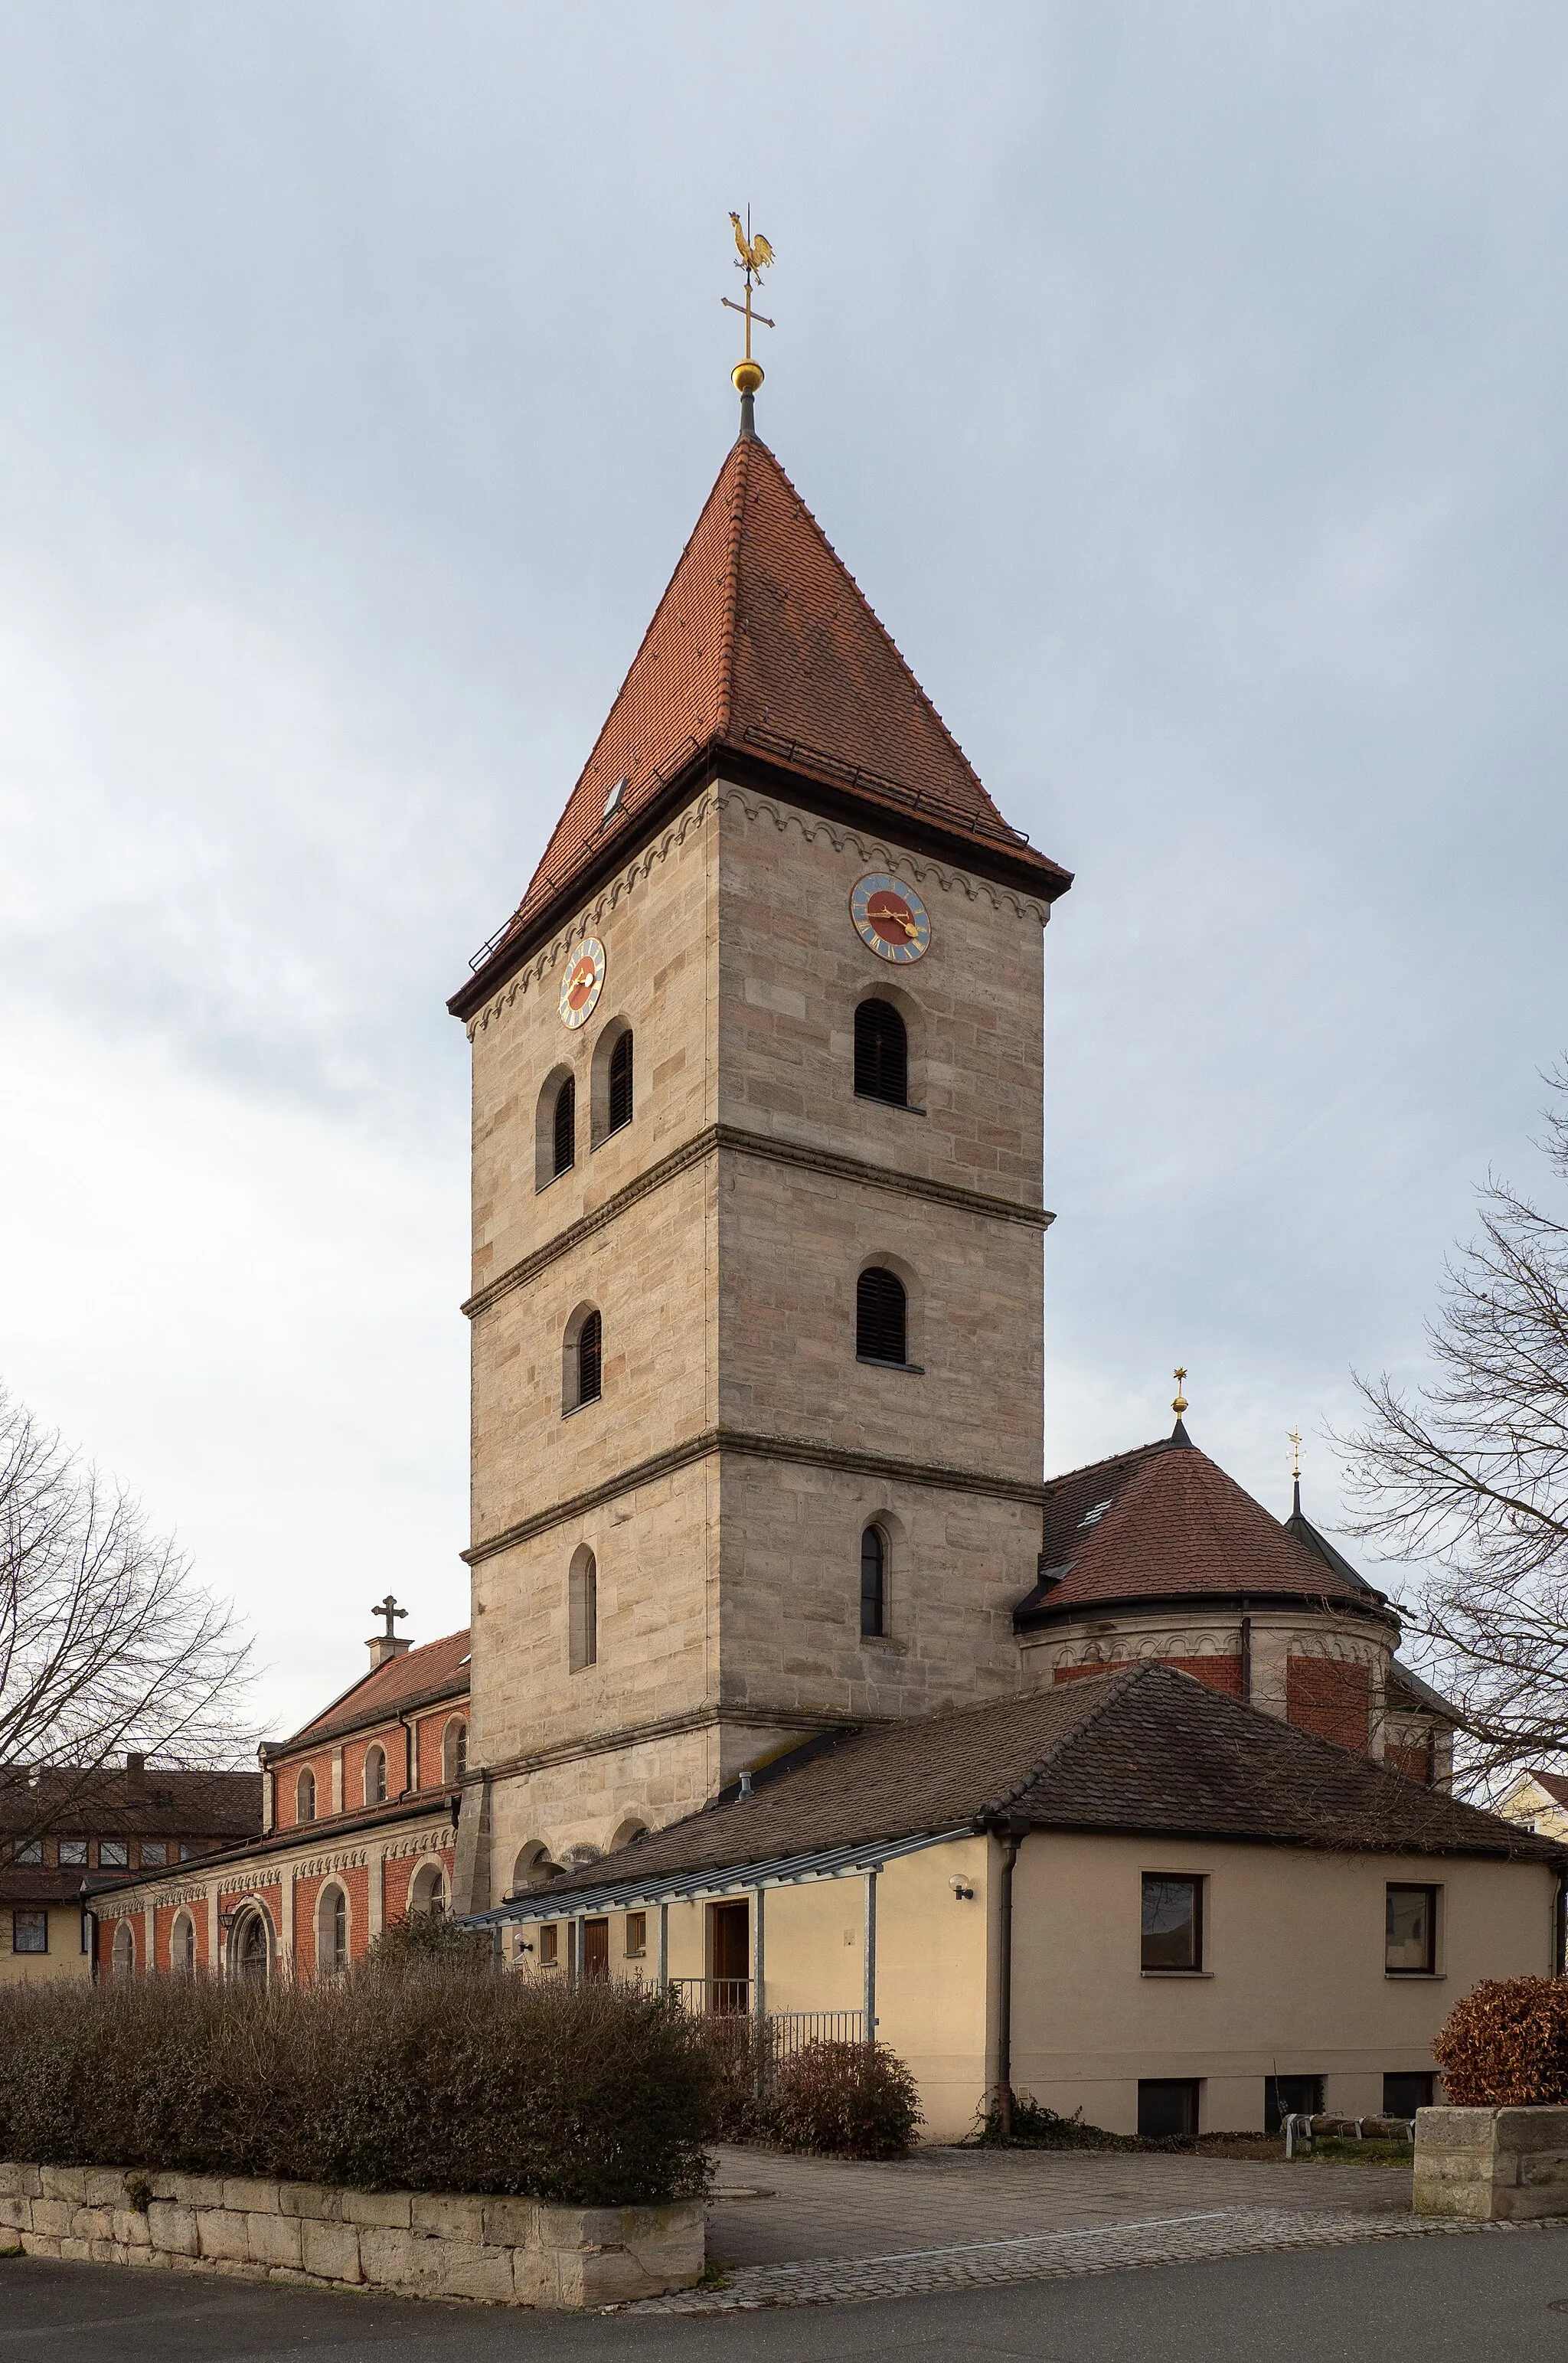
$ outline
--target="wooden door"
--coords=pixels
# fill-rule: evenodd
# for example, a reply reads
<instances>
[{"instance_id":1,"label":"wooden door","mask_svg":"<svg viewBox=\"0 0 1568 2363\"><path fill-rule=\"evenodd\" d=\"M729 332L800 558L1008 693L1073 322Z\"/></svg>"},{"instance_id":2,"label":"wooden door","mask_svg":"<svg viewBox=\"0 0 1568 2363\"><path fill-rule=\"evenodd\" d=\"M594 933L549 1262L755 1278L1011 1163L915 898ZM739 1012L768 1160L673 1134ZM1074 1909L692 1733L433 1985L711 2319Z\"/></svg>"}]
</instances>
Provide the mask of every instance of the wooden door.
<instances>
[{"instance_id":1,"label":"wooden door","mask_svg":"<svg viewBox=\"0 0 1568 2363\"><path fill-rule=\"evenodd\" d=\"M609 1943L609 1922L607 1918L589 1918L582 1923L582 1975L587 1980L607 1980L610 1973Z\"/></svg>"}]
</instances>

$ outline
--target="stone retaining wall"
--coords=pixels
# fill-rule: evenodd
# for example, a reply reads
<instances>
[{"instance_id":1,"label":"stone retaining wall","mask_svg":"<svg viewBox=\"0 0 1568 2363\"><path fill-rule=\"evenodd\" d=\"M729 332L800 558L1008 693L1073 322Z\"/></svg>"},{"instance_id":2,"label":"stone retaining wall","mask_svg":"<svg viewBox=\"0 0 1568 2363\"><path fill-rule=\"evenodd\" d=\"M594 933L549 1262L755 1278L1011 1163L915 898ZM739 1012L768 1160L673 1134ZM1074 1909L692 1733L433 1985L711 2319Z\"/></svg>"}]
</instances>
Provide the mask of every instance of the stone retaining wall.
<instances>
[{"instance_id":1,"label":"stone retaining wall","mask_svg":"<svg viewBox=\"0 0 1568 2363\"><path fill-rule=\"evenodd\" d=\"M308 2286L367 2286L403 2294L552 2308L593 2308L690 2287L704 2270L704 2212L701 2200L645 2207L580 2209L517 2198L398 2191L373 2193L271 2180L0 2163L0 2247L17 2244L29 2255L214 2273Z\"/></svg>"},{"instance_id":2,"label":"stone retaining wall","mask_svg":"<svg viewBox=\"0 0 1568 2363\"><path fill-rule=\"evenodd\" d=\"M1413 2205L1418 2213L1451 2215L1483 2221L1530 2219L1568 2214L1568 2107L1421 2108L1416 2118Z\"/></svg>"}]
</instances>

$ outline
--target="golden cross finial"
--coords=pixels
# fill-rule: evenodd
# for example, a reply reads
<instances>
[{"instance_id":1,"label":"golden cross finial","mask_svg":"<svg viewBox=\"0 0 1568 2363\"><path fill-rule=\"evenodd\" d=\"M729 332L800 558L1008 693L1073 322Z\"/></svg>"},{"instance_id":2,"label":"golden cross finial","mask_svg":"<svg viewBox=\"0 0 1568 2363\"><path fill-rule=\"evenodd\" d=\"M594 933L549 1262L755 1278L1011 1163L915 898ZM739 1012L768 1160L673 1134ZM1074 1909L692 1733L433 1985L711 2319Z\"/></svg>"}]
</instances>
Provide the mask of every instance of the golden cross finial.
<instances>
[{"instance_id":1,"label":"golden cross finial","mask_svg":"<svg viewBox=\"0 0 1568 2363\"><path fill-rule=\"evenodd\" d=\"M746 405L764 381L763 369L752 357L751 338L754 322L774 327L775 321L753 310L753 286L774 261L774 251L768 240L760 232L751 235L749 205L744 230L738 212L729 212L738 255L734 265L745 272L745 300L741 305L725 296L721 302L743 315L745 324L745 357L732 372L733 382Z\"/></svg>"},{"instance_id":2,"label":"golden cross finial","mask_svg":"<svg viewBox=\"0 0 1568 2363\"><path fill-rule=\"evenodd\" d=\"M1172 1407L1178 1419L1189 1406L1181 1390L1187 1373L1185 1367L1177 1367L1173 1373L1177 1385L1177 1395L1173 1399Z\"/></svg>"},{"instance_id":3,"label":"golden cross finial","mask_svg":"<svg viewBox=\"0 0 1568 2363\"><path fill-rule=\"evenodd\" d=\"M1300 1472L1300 1454L1301 1437L1299 1432L1293 1428L1287 1435L1287 1439L1293 1446L1293 1480L1299 1481Z\"/></svg>"}]
</instances>

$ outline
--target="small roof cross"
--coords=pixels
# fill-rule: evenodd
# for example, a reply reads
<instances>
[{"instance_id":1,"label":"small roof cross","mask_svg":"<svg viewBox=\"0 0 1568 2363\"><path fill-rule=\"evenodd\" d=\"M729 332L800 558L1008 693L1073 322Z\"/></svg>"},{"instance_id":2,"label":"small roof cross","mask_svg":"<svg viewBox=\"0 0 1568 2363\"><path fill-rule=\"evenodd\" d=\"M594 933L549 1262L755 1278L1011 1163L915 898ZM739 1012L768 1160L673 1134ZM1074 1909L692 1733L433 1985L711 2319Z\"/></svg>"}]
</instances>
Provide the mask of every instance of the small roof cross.
<instances>
[{"instance_id":1,"label":"small roof cross","mask_svg":"<svg viewBox=\"0 0 1568 2363\"><path fill-rule=\"evenodd\" d=\"M385 1637L390 1640L395 1637L394 1620L406 1617L408 1612L398 1605L392 1593L390 1590L381 1602L372 1605L372 1614L385 1618Z\"/></svg>"}]
</instances>

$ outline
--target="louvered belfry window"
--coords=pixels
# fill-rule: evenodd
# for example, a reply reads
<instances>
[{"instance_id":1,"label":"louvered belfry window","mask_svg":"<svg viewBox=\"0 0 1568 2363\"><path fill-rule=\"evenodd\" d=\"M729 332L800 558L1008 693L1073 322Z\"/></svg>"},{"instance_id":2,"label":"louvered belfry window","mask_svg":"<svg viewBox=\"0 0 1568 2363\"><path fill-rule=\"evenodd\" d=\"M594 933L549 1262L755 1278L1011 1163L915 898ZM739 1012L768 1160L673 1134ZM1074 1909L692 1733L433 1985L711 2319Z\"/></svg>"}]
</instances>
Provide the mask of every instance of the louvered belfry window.
<instances>
[{"instance_id":1,"label":"louvered belfry window","mask_svg":"<svg viewBox=\"0 0 1568 2363\"><path fill-rule=\"evenodd\" d=\"M560 1086L556 1097L554 1112L553 1171L558 1177L572 1168L575 1155L575 1082L569 1075Z\"/></svg>"},{"instance_id":2,"label":"louvered belfry window","mask_svg":"<svg viewBox=\"0 0 1568 2363\"><path fill-rule=\"evenodd\" d=\"M609 1067L608 1119L607 1129L611 1134L630 1123L633 1115L634 1050L632 1031L627 1030L619 1037L613 1048Z\"/></svg>"},{"instance_id":3,"label":"louvered belfry window","mask_svg":"<svg viewBox=\"0 0 1568 2363\"><path fill-rule=\"evenodd\" d=\"M600 1399L602 1389L602 1316L596 1309L585 1316L579 1337L578 1347L579 1381L578 1403L584 1404Z\"/></svg>"},{"instance_id":4,"label":"louvered belfry window","mask_svg":"<svg viewBox=\"0 0 1568 2363\"><path fill-rule=\"evenodd\" d=\"M899 1105L908 1105L908 1048L906 1029L899 1012L886 1001L875 998L860 1002L855 1013L855 1094Z\"/></svg>"},{"instance_id":5,"label":"louvered belfry window","mask_svg":"<svg viewBox=\"0 0 1568 2363\"><path fill-rule=\"evenodd\" d=\"M886 1538L881 1529L873 1524L863 1531L861 1549L860 1630L863 1636L881 1637L886 1633L887 1550Z\"/></svg>"},{"instance_id":6,"label":"louvered belfry window","mask_svg":"<svg viewBox=\"0 0 1568 2363\"><path fill-rule=\"evenodd\" d=\"M859 1274L856 1294L856 1352L859 1359L901 1365L907 1362L907 1297L903 1285L894 1272L874 1266Z\"/></svg>"}]
</instances>

